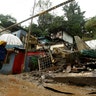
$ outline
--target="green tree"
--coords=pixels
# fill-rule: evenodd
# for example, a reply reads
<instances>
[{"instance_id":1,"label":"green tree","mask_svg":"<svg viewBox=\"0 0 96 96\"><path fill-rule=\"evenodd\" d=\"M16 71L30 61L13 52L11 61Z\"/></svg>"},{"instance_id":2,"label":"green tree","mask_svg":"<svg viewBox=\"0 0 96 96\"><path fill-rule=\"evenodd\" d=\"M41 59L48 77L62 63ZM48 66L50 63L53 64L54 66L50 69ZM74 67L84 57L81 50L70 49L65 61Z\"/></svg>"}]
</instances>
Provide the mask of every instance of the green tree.
<instances>
[{"instance_id":1,"label":"green tree","mask_svg":"<svg viewBox=\"0 0 96 96\"><path fill-rule=\"evenodd\" d=\"M71 2L71 3L64 6L63 9L65 17L64 15L64 17L67 22L67 26L66 31L70 33L70 34L74 36L74 35L78 35L78 36L82 37L82 30L84 26L85 21L84 18L84 13L86 12L81 12L81 11L80 7L76 1L75 1Z\"/></svg>"},{"instance_id":2,"label":"green tree","mask_svg":"<svg viewBox=\"0 0 96 96\"><path fill-rule=\"evenodd\" d=\"M16 23L17 21L15 18L10 15L6 15L0 14L0 25L6 28ZM16 31L21 28L20 26L16 27L18 26L15 26L9 29L12 33L13 32Z\"/></svg>"},{"instance_id":3,"label":"green tree","mask_svg":"<svg viewBox=\"0 0 96 96\"><path fill-rule=\"evenodd\" d=\"M91 31L96 32L96 16L94 17L93 17L87 20L85 24L85 26L86 30L90 32Z\"/></svg>"},{"instance_id":4,"label":"green tree","mask_svg":"<svg viewBox=\"0 0 96 96\"><path fill-rule=\"evenodd\" d=\"M38 10L39 8L39 12L42 11L46 10L53 4L49 1L51 0L45 0L47 1L43 0L39 0L37 4L36 3Z\"/></svg>"},{"instance_id":5,"label":"green tree","mask_svg":"<svg viewBox=\"0 0 96 96\"><path fill-rule=\"evenodd\" d=\"M52 21L53 16L49 13L44 13L46 14L40 14L39 18L38 19L38 24L41 30L42 30L42 34L45 35L49 34L48 33L48 27L49 25ZM50 0L39 0L37 4L37 8L39 9L39 13L40 12L47 10L50 6L51 8L51 4Z\"/></svg>"},{"instance_id":6,"label":"green tree","mask_svg":"<svg viewBox=\"0 0 96 96\"><path fill-rule=\"evenodd\" d=\"M17 20L13 17L9 15L6 15L0 14L0 22L2 26L7 27L12 25L12 24L17 22Z\"/></svg>"},{"instance_id":7,"label":"green tree","mask_svg":"<svg viewBox=\"0 0 96 96\"><path fill-rule=\"evenodd\" d=\"M48 13L45 14L41 15L40 15L38 19L38 24L43 33L43 35L48 35L48 29L50 25L53 21L54 16Z\"/></svg>"},{"instance_id":8,"label":"green tree","mask_svg":"<svg viewBox=\"0 0 96 96\"><path fill-rule=\"evenodd\" d=\"M55 34L59 31L63 31L64 30L65 31L66 26L65 28L66 22L65 20L64 22L64 17L62 16L54 16L53 20L49 27L49 30L48 30L50 33L54 33Z\"/></svg>"},{"instance_id":9,"label":"green tree","mask_svg":"<svg viewBox=\"0 0 96 96\"><path fill-rule=\"evenodd\" d=\"M95 16L91 18L86 21L85 25L86 31L90 38L91 37L96 38L96 16Z\"/></svg>"},{"instance_id":10,"label":"green tree","mask_svg":"<svg viewBox=\"0 0 96 96\"><path fill-rule=\"evenodd\" d=\"M33 23L31 26L31 35L37 36L38 37L42 36L42 30L40 29L38 25ZM28 31L29 31L29 27L24 28Z\"/></svg>"}]
</instances>

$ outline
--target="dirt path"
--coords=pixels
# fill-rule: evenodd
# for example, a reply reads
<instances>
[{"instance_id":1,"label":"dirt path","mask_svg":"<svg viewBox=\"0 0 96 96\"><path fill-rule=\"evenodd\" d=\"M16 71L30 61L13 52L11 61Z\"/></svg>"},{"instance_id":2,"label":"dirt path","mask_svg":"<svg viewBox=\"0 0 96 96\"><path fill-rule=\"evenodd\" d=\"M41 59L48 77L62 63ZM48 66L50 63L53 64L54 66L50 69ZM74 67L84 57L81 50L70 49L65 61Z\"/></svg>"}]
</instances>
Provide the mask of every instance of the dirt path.
<instances>
[{"instance_id":1,"label":"dirt path","mask_svg":"<svg viewBox=\"0 0 96 96\"><path fill-rule=\"evenodd\" d=\"M46 86L50 89L45 89L43 86L39 85L36 83L23 80L20 79L13 75L0 75L0 96L96 96L96 93L94 94L89 94L87 93L95 92L96 92L96 91L94 88L82 87L75 86L63 84L58 83L54 84L56 83L53 84L49 83L43 85ZM51 89L59 90L62 93L57 92L53 92L55 91ZM68 94L66 93L67 91L68 93ZM70 94L71 93L73 94Z\"/></svg>"}]
</instances>

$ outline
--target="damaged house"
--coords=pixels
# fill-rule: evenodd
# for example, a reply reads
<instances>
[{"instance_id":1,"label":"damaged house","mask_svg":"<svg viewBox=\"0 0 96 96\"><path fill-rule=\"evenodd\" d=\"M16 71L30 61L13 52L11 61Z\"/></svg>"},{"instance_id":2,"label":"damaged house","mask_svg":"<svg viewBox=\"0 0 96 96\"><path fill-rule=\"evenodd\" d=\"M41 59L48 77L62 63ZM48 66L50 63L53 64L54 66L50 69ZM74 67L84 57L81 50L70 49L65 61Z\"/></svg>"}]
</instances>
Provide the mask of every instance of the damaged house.
<instances>
[{"instance_id":1,"label":"damaged house","mask_svg":"<svg viewBox=\"0 0 96 96\"><path fill-rule=\"evenodd\" d=\"M70 34L64 31L60 31L56 33L52 33L51 36L51 38L58 38L62 39L67 42L73 44L73 39L74 37Z\"/></svg>"}]
</instances>

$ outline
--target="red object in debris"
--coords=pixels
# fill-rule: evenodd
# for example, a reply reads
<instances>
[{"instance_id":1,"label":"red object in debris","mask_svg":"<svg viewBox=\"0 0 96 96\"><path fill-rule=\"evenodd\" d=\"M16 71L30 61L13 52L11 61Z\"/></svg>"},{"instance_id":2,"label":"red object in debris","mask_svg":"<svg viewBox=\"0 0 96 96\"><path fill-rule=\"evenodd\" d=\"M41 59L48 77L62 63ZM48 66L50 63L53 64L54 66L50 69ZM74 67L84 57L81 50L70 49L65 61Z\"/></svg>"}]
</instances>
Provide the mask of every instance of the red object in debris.
<instances>
[{"instance_id":1,"label":"red object in debris","mask_svg":"<svg viewBox=\"0 0 96 96\"><path fill-rule=\"evenodd\" d=\"M38 55L43 55L41 56L45 55L45 52L29 52L28 51L27 56Z\"/></svg>"},{"instance_id":2,"label":"red object in debris","mask_svg":"<svg viewBox=\"0 0 96 96\"><path fill-rule=\"evenodd\" d=\"M13 70L12 68L13 71L12 72L13 74L17 74L21 73L23 69L24 61L25 53L21 52L20 52L17 54L16 55L14 59Z\"/></svg>"}]
</instances>

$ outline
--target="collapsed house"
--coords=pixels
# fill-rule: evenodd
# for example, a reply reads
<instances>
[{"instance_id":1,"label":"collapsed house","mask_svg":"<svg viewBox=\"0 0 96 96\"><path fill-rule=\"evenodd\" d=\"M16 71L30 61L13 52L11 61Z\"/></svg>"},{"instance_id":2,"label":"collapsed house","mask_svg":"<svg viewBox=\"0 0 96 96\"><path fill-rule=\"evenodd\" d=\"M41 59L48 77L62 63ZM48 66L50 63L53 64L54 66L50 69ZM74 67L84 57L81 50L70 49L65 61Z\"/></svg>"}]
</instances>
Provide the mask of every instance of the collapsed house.
<instances>
[{"instance_id":1,"label":"collapsed house","mask_svg":"<svg viewBox=\"0 0 96 96\"><path fill-rule=\"evenodd\" d=\"M95 52L96 54L96 50L91 49L80 37L76 36L74 36L75 40L75 48L72 52L72 50L67 50L59 48L55 48L54 50L56 59L60 66L60 61L61 63L62 72L64 70L68 72L74 72L89 71L95 69L96 69L96 59L95 59L96 57ZM59 56L59 60L58 58Z\"/></svg>"},{"instance_id":2,"label":"collapsed house","mask_svg":"<svg viewBox=\"0 0 96 96\"><path fill-rule=\"evenodd\" d=\"M20 47L16 48L16 45L14 49L13 47L11 51L9 49L8 56L8 61L3 67L1 71L0 69L0 72L7 73L11 73L15 74L20 73L23 71L27 72L35 70L39 71L50 70L56 72L76 72L87 71L91 70L96 69L96 65L95 63L96 59L95 59L96 57L94 53L95 53L95 50L90 49L90 47L77 36L73 37L75 38L75 44L71 44L61 39L56 38L49 41L50 40L40 39L35 38L37 37L31 36L30 36L29 41L27 36L25 40L29 42L25 42L25 46L27 46L27 43L29 43L27 51L27 54L25 49ZM42 44L42 40L47 42L43 42ZM19 59L22 58L22 60Z\"/></svg>"},{"instance_id":3,"label":"collapsed house","mask_svg":"<svg viewBox=\"0 0 96 96\"><path fill-rule=\"evenodd\" d=\"M27 56L26 71L28 70L30 71L37 70L41 71L46 70L51 70L57 72L61 71L60 72L65 70L65 72L76 72L87 71L91 70L96 69L95 59L95 55L94 54L95 50L91 50L90 48L80 37L76 36L74 37L75 39L75 44L71 44L61 39L54 39L53 41L45 40L44 38L38 39L42 41L35 42L37 43L34 43L35 47L35 51L28 51ZM30 38L30 44L32 43ZM90 53L91 55L89 56L88 54ZM37 39L35 40L37 41ZM33 44L31 45L33 46Z\"/></svg>"}]
</instances>

